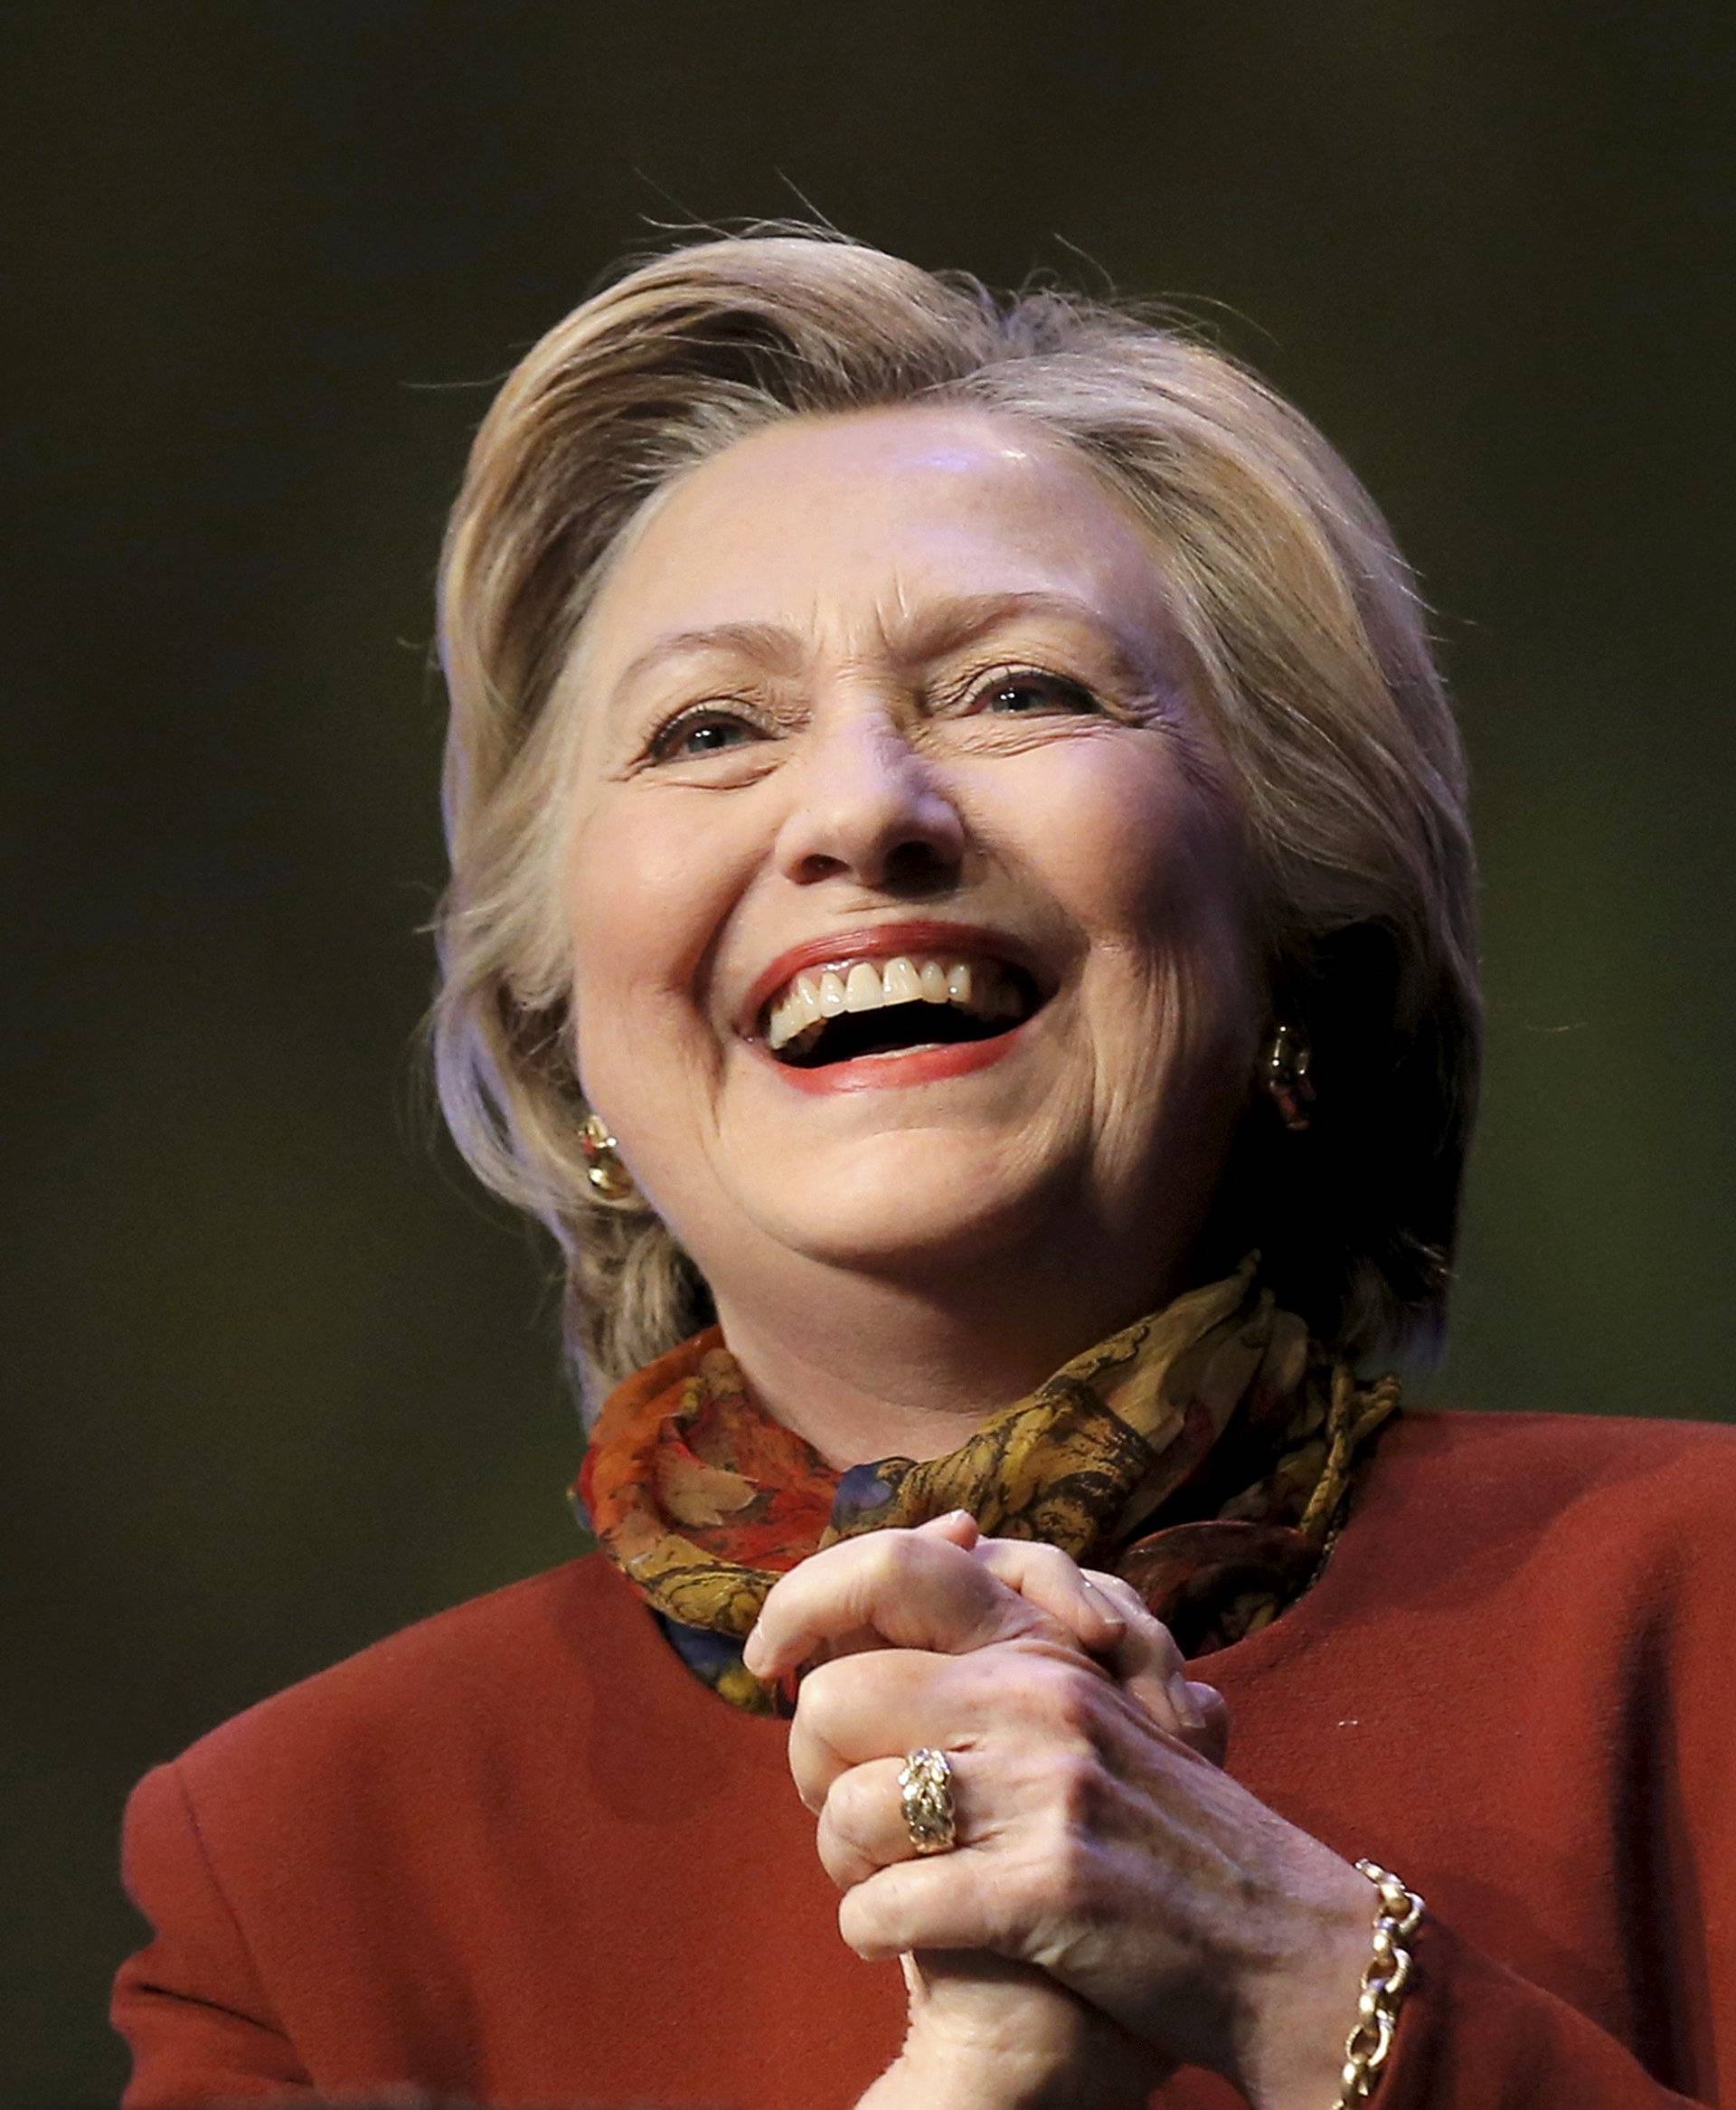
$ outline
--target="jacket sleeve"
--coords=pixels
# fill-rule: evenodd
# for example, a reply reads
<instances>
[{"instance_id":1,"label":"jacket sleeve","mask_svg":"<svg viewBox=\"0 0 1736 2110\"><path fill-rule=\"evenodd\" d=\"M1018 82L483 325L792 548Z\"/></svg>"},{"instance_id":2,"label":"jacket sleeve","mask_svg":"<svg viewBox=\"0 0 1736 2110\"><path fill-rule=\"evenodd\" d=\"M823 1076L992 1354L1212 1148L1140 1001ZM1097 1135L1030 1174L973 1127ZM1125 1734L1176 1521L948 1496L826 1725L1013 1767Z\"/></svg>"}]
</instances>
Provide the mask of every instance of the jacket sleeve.
<instances>
[{"instance_id":1,"label":"jacket sleeve","mask_svg":"<svg viewBox=\"0 0 1736 2110\"><path fill-rule=\"evenodd\" d=\"M1418 1927L1412 1950L1416 1976L1403 2004L1392 2053L1373 2098L1379 2110L1694 2110L1727 2100L1714 2076L1705 2076L1707 2092L1689 2097L1662 2085L1617 2040L1557 1997L1486 1956L1431 1916Z\"/></svg>"},{"instance_id":2,"label":"jacket sleeve","mask_svg":"<svg viewBox=\"0 0 1736 2110\"><path fill-rule=\"evenodd\" d=\"M1644 1725L1645 1744L1613 1759L1611 1802L1602 1820L1618 1830L1629 1868L1629 1922L1637 1978L1647 1988L1646 2062L1576 2007L1499 1962L1431 1915L1416 1930L1414 1989L1406 1995L1386 2074L1373 2099L1377 2110L1684 2110L1687 2105L1736 2108L1736 1689L1730 1671L1736 1625L1736 1564L1730 1561L1729 1509L1736 1494L1736 1448L1721 1430L1715 1446L1684 1452L1693 1494L1672 1483L1660 1505L1646 1589L1634 1589L1615 1636L1632 1666L1625 1720Z\"/></svg>"},{"instance_id":3,"label":"jacket sleeve","mask_svg":"<svg viewBox=\"0 0 1736 2110\"><path fill-rule=\"evenodd\" d=\"M242 1935L206 1857L195 1817L175 1765L147 1774L128 1802L124 1830L123 1869L127 1892L155 1930L149 1944L122 1964L115 1987L110 2017L131 2049L134 2072L122 2099L124 2110L179 2110L201 2104L312 2095L310 2082L269 2004Z\"/></svg>"}]
</instances>

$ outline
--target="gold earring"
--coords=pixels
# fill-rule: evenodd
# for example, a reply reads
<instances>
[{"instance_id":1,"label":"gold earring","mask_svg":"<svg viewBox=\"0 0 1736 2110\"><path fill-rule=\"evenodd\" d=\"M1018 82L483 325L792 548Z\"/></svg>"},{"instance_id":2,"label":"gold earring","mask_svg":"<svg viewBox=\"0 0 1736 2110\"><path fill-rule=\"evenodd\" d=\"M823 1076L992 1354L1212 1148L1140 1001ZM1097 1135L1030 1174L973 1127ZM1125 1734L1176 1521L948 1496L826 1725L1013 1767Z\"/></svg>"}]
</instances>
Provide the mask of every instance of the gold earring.
<instances>
[{"instance_id":1,"label":"gold earring","mask_svg":"<svg viewBox=\"0 0 1736 2110\"><path fill-rule=\"evenodd\" d=\"M606 1124L596 1113L588 1114L580 1126L579 1140L586 1163L586 1179L603 1200L618 1203L634 1196L632 1178L618 1154L618 1145Z\"/></svg>"},{"instance_id":2,"label":"gold earring","mask_svg":"<svg viewBox=\"0 0 1736 2110\"><path fill-rule=\"evenodd\" d=\"M1309 1076L1311 1051L1307 1042L1288 1025L1276 1027L1267 1055L1261 1083L1275 1103L1286 1128L1295 1133L1308 1130L1312 1118L1308 1111L1316 1095Z\"/></svg>"}]
</instances>

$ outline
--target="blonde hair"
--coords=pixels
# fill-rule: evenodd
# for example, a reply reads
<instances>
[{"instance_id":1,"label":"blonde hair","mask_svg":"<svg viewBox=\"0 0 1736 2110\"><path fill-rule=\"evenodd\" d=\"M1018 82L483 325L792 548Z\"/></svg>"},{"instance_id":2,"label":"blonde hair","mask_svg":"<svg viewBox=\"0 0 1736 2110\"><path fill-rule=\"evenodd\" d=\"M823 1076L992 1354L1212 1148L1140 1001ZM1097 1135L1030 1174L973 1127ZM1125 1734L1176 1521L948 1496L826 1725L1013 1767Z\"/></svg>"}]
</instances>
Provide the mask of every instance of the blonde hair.
<instances>
[{"instance_id":1,"label":"blonde hair","mask_svg":"<svg viewBox=\"0 0 1736 2110\"><path fill-rule=\"evenodd\" d=\"M567 1344L591 1397L707 1320L709 1294L693 1263L649 1210L605 1202L586 1180L551 845L561 808L562 710L551 705L599 584L652 499L691 468L771 422L918 402L968 404L1029 421L1080 454L1146 520L1254 858L1274 1012L1310 1042L1319 1097L1309 1132L1291 1136L1252 1102L1220 1195L1224 1246L1259 1243L1278 1293L1346 1354L1389 1349L1439 1332L1479 1061L1472 866L1461 752L1412 578L1378 512L1345 465L1297 410L1219 351L1139 311L1044 288L999 297L964 273L932 273L842 237L784 226L702 241L642 261L552 327L512 372L478 431L443 547L439 628L451 714L444 791L452 878L437 926L443 980L432 1020L439 1093L457 1143L484 1183L541 1217L565 1256Z\"/></svg>"}]
</instances>

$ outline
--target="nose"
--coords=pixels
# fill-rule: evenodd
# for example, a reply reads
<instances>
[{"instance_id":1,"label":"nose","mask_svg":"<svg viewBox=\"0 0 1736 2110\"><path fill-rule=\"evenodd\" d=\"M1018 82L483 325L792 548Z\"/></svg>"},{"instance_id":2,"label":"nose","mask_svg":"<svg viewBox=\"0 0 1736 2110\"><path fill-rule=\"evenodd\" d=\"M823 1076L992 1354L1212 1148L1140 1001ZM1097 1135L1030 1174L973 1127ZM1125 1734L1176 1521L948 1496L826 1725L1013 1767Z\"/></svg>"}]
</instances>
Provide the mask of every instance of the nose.
<instances>
[{"instance_id":1,"label":"nose","mask_svg":"<svg viewBox=\"0 0 1736 2110\"><path fill-rule=\"evenodd\" d=\"M864 710L807 736L807 751L789 776L794 795L777 845L779 865L799 885L843 875L872 887L917 892L948 885L956 875L965 850L966 830L962 817L940 773L886 714Z\"/></svg>"}]
</instances>

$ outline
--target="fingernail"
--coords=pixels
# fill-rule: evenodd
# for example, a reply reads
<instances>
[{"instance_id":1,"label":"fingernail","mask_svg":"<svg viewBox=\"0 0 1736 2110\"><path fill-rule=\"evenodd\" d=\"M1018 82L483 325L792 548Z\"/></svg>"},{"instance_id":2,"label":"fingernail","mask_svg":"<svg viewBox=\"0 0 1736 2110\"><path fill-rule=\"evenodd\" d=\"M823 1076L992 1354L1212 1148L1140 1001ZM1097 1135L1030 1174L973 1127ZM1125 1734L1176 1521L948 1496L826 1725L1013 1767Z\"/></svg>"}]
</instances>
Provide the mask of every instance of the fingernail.
<instances>
[{"instance_id":1,"label":"fingernail","mask_svg":"<svg viewBox=\"0 0 1736 2110\"><path fill-rule=\"evenodd\" d=\"M1196 1730L1204 1727L1204 1717L1196 1701L1192 1686L1184 1674L1178 1671L1166 1679L1165 1691L1178 1719L1184 1727Z\"/></svg>"},{"instance_id":2,"label":"fingernail","mask_svg":"<svg viewBox=\"0 0 1736 2110\"><path fill-rule=\"evenodd\" d=\"M742 1661L745 1668L755 1676L760 1675L760 1666L764 1655L764 1649L757 1623L745 1640L742 1650Z\"/></svg>"},{"instance_id":3,"label":"fingernail","mask_svg":"<svg viewBox=\"0 0 1736 2110\"><path fill-rule=\"evenodd\" d=\"M1118 1636L1125 1633L1127 1627L1126 1618L1096 1586L1089 1578L1081 1578L1081 1590L1088 1594L1089 1609L1106 1630Z\"/></svg>"}]
</instances>

